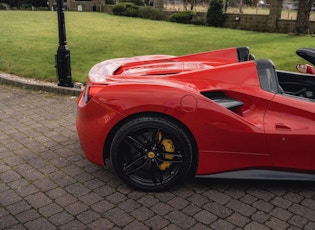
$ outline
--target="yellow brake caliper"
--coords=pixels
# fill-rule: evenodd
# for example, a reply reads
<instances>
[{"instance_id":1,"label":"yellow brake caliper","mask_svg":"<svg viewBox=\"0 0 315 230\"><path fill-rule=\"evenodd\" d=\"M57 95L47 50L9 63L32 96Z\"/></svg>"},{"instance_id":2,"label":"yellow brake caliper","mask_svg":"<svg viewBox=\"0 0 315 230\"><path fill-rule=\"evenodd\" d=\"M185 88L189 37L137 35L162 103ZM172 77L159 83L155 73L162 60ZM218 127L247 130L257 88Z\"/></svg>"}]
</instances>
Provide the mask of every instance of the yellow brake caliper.
<instances>
[{"instance_id":1,"label":"yellow brake caliper","mask_svg":"<svg viewBox=\"0 0 315 230\"><path fill-rule=\"evenodd\" d=\"M166 152L173 153L175 152L175 148L173 143L171 139L163 139L161 142L162 146L163 145ZM170 167L172 163L170 162L162 162L164 163L160 164L159 168L164 171L165 170ZM170 160L171 160L175 157L174 156L169 154L165 154L165 159ZM162 135L160 132L159 134L159 139L163 138L162 137Z\"/></svg>"}]
</instances>

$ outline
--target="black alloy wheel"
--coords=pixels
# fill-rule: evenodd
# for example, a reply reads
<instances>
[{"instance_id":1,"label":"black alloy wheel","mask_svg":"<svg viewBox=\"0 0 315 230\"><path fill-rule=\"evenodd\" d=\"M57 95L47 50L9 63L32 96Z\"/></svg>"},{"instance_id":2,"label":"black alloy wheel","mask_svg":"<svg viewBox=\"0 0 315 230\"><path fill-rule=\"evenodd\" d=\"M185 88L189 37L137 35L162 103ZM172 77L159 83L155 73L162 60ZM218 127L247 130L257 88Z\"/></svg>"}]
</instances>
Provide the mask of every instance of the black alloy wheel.
<instances>
[{"instance_id":1,"label":"black alloy wheel","mask_svg":"<svg viewBox=\"0 0 315 230\"><path fill-rule=\"evenodd\" d=\"M144 191L159 191L166 190L178 183L183 181L191 168L192 160L192 149L190 141L184 130L176 124L164 118L152 117L141 117L132 120L123 125L116 134L112 142L111 151L111 158L114 169L123 181L134 188Z\"/></svg>"}]
</instances>

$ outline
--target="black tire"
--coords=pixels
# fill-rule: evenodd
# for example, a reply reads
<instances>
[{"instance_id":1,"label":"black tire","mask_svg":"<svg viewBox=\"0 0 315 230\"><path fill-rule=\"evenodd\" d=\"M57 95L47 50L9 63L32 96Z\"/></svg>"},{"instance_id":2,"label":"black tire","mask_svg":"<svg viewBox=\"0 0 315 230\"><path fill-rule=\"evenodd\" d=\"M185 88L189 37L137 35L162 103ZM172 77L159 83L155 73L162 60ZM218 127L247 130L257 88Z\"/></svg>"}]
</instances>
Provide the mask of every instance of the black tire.
<instances>
[{"instance_id":1,"label":"black tire","mask_svg":"<svg viewBox=\"0 0 315 230\"><path fill-rule=\"evenodd\" d=\"M132 120L123 125L116 134L113 139L110 152L112 164L119 177L126 183L132 187L144 191L163 191L168 189L178 183L183 181L191 168L192 160L192 147L189 138L182 128L176 124L164 118L152 117L141 117Z\"/></svg>"}]
</instances>

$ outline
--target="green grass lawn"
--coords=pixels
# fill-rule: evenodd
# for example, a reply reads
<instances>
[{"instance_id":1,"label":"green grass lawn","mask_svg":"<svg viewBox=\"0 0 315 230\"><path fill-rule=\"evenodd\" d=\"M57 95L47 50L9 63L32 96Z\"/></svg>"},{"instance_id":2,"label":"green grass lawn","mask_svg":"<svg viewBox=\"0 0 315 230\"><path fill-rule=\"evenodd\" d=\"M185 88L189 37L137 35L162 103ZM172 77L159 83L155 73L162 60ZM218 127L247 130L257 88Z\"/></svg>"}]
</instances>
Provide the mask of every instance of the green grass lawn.
<instances>
[{"instance_id":1,"label":"green grass lawn","mask_svg":"<svg viewBox=\"0 0 315 230\"><path fill-rule=\"evenodd\" d=\"M295 71L295 64L306 62L295 54L296 49L303 47L315 47L315 38L308 36L296 36L284 34L274 34L199 26L179 24L160 21L153 21L135 18L121 17L101 13L75 12L65 12L68 46L71 52L72 81L85 82L88 71L96 63L106 59L128 56L154 54L160 54L181 55L230 47L249 46L256 58L271 58L278 69ZM58 28L56 12L26 11L0 11L0 71L21 76L57 82L55 68L55 56L58 45Z\"/></svg>"}]
</instances>

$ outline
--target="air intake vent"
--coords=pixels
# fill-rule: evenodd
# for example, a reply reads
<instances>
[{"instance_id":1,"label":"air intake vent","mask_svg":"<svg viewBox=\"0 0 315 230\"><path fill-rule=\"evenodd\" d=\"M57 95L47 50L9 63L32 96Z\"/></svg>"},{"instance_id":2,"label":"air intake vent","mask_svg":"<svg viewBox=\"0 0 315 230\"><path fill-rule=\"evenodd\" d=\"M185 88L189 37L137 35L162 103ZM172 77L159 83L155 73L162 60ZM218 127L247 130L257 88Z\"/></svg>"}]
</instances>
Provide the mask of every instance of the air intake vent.
<instances>
[{"instance_id":1,"label":"air intake vent","mask_svg":"<svg viewBox=\"0 0 315 230\"><path fill-rule=\"evenodd\" d=\"M218 104L228 109L232 109L236 107L242 106L243 104L244 103L240 101L232 98L227 97L223 92L202 92L201 94Z\"/></svg>"}]
</instances>

